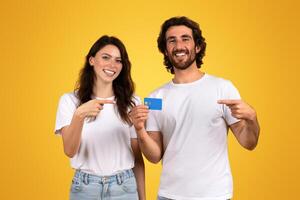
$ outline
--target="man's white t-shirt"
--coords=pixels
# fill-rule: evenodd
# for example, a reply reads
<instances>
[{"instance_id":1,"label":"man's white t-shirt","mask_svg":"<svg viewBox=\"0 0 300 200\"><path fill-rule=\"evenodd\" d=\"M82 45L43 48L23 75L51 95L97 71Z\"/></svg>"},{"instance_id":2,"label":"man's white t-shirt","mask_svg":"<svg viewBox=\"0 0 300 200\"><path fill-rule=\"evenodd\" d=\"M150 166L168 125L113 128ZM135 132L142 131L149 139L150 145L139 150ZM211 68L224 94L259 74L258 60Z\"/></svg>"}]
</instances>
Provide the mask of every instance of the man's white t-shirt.
<instances>
[{"instance_id":1,"label":"man's white t-shirt","mask_svg":"<svg viewBox=\"0 0 300 200\"><path fill-rule=\"evenodd\" d=\"M231 171L228 158L227 143L228 126L239 121L236 118L232 117L230 109L225 105L218 104L217 101L221 99L241 99L237 90L230 81L229 81L206 74L202 78L191 83L181 84L177 84L170 82L153 92L149 97L162 99L162 111L157 111L151 110L147 122L147 131L160 131L163 137L164 153L162 160L162 164L163 168L160 183L159 196L179 200L224 200L232 197L233 188Z\"/></svg>"},{"instance_id":2,"label":"man's white t-shirt","mask_svg":"<svg viewBox=\"0 0 300 200\"><path fill-rule=\"evenodd\" d=\"M137 137L134 127L124 123L120 118L117 112L116 104L104 104L103 108L95 120L90 122L86 119L84 122L80 147L76 155L70 159L72 168L81 170L87 173L102 176L106 176L115 174L123 170L134 168L134 158L130 140ZM78 104L78 98L72 93L68 93L63 95L60 99L57 113L55 129L55 133L60 134L63 127L70 125L74 113ZM134 97L137 105L140 101L138 97ZM106 99L114 100L114 96ZM96 98L100 100L104 98Z\"/></svg>"}]
</instances>

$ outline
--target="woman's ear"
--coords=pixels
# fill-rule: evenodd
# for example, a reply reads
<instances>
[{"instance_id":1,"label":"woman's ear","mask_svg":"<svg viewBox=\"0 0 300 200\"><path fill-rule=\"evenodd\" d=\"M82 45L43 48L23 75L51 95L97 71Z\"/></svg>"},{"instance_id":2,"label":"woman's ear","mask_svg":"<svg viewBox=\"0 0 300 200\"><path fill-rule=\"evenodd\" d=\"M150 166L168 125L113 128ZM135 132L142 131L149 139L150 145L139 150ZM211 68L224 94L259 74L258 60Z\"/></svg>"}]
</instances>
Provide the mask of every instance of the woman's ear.
<instances>
[{"instance_id":1,"label":"woman's ear","mask_svg":"<svg viewBox=\"0 0 300 200\"><path fill-rule=\"evenodd\" d=\"M89 63L92 67L94 64L94 57L91 56L89 59Z\"/></svg>"}]
</instances>

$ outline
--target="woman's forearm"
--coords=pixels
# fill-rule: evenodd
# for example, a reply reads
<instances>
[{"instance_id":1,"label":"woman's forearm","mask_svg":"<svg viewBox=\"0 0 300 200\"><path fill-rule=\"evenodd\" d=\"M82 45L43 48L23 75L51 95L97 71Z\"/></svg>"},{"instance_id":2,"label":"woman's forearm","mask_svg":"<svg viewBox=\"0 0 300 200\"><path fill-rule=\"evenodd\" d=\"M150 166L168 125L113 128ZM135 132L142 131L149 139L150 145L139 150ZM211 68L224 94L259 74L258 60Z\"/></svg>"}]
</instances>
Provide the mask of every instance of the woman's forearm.
<instances>
[{"instance_id":1,"label":"woman's forearm","mask_svg":"<svg viewBox=\"0 0 300 200\"><path fill-rule=\"evenodd\" d=\"M135 174L137 185L137 189L139 197L139 200L144 200L146 199L145 188L145 170L143 158L138 158L140 159L136 159L135 163L135 167L133 169L134 174Z\"/></svg>"},{"instance_id":2,"label":"woman's forearm","mask_svg":"<svg viewBox=\"0 0 300 200\"><path fill-rule=\"evenodd\" d=\"M80 113L75 112L74 114L70 125L62 129L62 135L63 141L64 151L67 156L71 158L77 153L80 146L81 136L82 129L84 121L84 117L79 114Z\"/></svg>"}]
</instances>

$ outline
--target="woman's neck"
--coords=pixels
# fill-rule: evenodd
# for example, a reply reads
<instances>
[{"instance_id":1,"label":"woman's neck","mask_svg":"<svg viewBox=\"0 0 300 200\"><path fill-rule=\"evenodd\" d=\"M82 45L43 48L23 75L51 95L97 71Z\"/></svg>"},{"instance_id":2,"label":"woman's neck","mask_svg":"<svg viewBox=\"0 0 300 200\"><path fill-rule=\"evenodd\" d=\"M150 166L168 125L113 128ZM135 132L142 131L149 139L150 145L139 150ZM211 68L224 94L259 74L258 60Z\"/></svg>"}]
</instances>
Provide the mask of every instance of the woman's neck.
<instances>
[{"instance_id":1,"label":"woman's neck","mask_svg":"<svg viewBox=\"0 0 300 200\"><path fill-rule=\"evenodd\" d=\"M93 95L96 97L106 98L114 96L113 88L112 83L108 83L97 81L96 80L96 84L94 86L93 91Z\"/></svg>"}]
</instances>

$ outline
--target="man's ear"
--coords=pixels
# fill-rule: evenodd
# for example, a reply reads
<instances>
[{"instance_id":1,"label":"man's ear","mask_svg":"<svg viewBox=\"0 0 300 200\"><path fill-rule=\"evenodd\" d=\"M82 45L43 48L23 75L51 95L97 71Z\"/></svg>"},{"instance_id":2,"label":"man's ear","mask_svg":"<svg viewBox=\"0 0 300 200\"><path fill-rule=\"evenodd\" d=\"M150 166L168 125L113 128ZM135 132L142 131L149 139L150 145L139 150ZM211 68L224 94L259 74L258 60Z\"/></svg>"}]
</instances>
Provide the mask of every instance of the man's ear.
<instances>
[{"instance_id":1,"label":"man's ear","mask_svg":"<svg viewBox=\"0 0 300 200\"><path fill-rule=\"evenodd\" d=\"M92 67L94 64L94 57L91 56L89 59L89 63Z\"/></svg>"},{"instance_id":2,"label":"man's ear","mask_svg":"<svg viewBox=\"0 0 300 200\"><path fill-rule=\"evenodd\" d=\"M196 48L196 54L200 52L201 49L200 46L197 45Z\"/></svg>"},{"instance_id":3,"label":"man's ear","mask_svg":"<svg viewBox=\"0 0 300 200\"><path fill-rule=\"evenodd\" d=\"M167 56L168 56L167 51L165 49L164 55Z\"/></svg>"}]
</instances>

